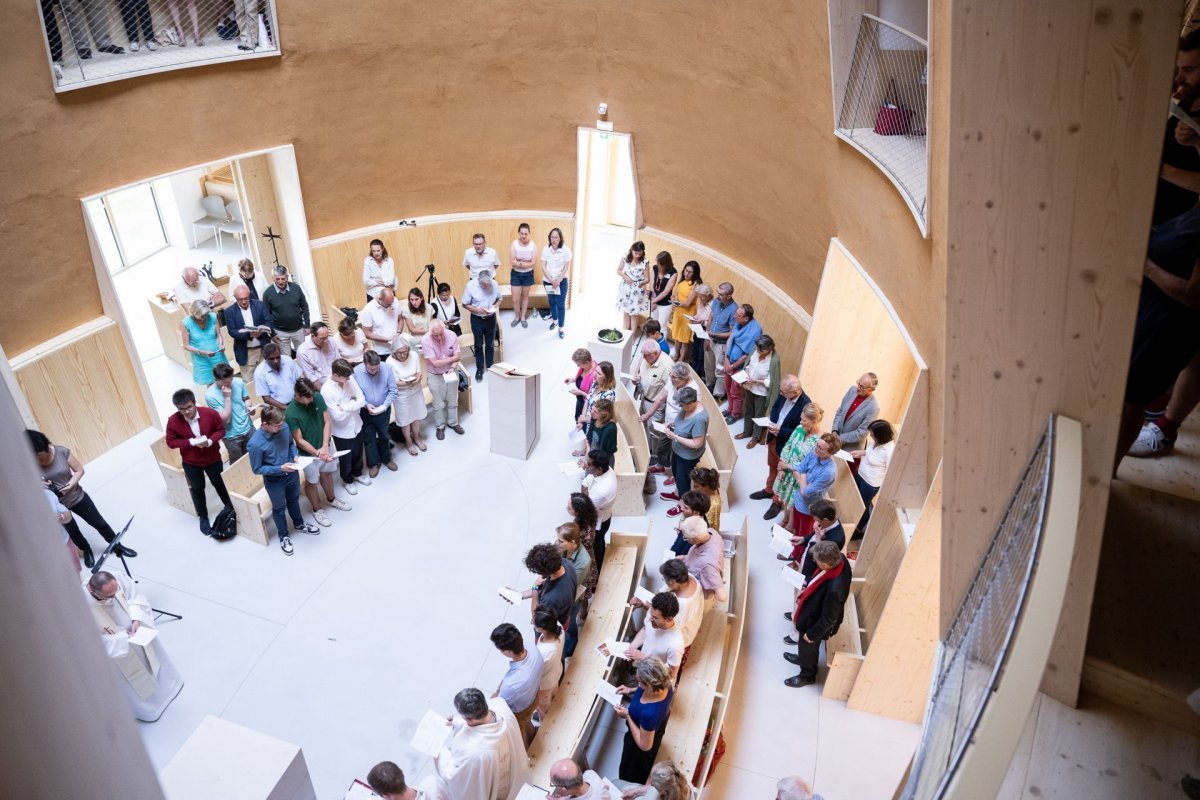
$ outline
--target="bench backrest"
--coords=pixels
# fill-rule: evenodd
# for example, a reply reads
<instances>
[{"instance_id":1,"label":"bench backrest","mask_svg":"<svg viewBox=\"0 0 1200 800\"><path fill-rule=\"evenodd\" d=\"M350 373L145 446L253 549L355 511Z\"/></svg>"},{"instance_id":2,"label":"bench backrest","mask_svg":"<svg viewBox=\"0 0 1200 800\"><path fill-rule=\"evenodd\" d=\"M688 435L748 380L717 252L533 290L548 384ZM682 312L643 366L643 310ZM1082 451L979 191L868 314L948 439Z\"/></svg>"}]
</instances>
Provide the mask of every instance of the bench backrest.
<instances>
[{"instance_id":1,"label":"bench backrest","mask_svg":"<svg viewBox=\"0 0 1200 800\"><path fill-rule=\"evenodd\" d=\"M640 421L636 402L622 381L617 381L616 400L614 407L619 433L624 435L633 461L633 470L644 473L649 464L650 456L649 442L644 425Z\"/></svg>"},{"instance_id":2,"label":"bench backrest","mask_svg":"<svg viewBox=\"0 0 1200 800\"><path fill-rule=\"evenodd\" d=\"M222 476L227 488L231 493L246 498L253 498L263 487L263 478L253 472L250 463L249 454L247 453L225 469Z\"/></svg>"},{"instance_id":3,"label":"bench backrest","mask_svg":"<svg viewBox=\"0 0 1200 800\"><path fill-rule=\"evenodd\" d=\"M165 466L182 471L182 464L181 455L179 450L168 447L165 442L165 435L152 442L151 447L153 453L157 461L161 465Z\"/></svg>"},{"instance_id":4,"label":"bench backrest","mask_svg":"<svg viewBox=\"0 0 1200 800\"><path fill-rule=\"evenodd\" d=\"M725 421L719 405L703 381L689 365L690 378L699 388L699 398L709 417L709 422L706 445L720 477L720 486L723 491L728 492L731 475L738 458L738 452L728 425Z\"/></svg>"}]
</instances>

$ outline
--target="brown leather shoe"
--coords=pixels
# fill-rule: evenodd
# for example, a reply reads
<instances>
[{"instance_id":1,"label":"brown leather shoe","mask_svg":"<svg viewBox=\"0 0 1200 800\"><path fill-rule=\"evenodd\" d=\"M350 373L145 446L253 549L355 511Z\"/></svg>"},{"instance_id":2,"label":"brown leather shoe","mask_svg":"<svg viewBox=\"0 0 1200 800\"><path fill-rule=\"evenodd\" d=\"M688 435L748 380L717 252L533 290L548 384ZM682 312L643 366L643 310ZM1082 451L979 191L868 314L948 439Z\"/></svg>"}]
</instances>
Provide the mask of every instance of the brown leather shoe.
<instances>
[{"instance_id":1,"label":"brown leather shoe","mask_svg":"<svg viewBox=\"0 0 1200 800\"><path fill-rule=\"evenodd\" d=\"M439 441L444 440L445 428L436 428L436 437Z\"/></svg>"},{"instance_id":2,"label":"brown leather shoe","mask_svg":"<svg viewBox=\"0 0 1200 800\"><path fill-rule=\"evenodd\" d=\"M455 424L457 425L450 426L451 430L460 435L465 434L465 431L461 425Z\"/></svg>"}]
</instances>

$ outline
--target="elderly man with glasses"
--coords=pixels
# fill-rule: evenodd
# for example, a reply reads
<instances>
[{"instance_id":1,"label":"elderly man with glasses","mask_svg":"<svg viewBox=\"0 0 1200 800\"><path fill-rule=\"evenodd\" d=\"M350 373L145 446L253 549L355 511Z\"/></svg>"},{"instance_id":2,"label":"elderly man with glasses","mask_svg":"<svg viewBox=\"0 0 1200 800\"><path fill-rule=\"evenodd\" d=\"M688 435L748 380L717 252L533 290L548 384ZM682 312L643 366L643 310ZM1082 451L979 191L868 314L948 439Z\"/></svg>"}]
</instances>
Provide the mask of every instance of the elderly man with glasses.
<instances>
[{"instance_id":1,"label":"elderly man with glasses","mask_svg":"<svg viewBox=\"0 0 1200 800\"><path fill-rule=\"evenodd\" d=\"M847 390L835 415L832 425L832 432L840 436L843 449L849 451L863 449L869 425L878 417L879 409L878 402L873 394L879 384L876 373L868 372L862 375L855 384ZM850 462L851 473L857 474L859 463L857 459Z\"/></svg>"}]
</instances>

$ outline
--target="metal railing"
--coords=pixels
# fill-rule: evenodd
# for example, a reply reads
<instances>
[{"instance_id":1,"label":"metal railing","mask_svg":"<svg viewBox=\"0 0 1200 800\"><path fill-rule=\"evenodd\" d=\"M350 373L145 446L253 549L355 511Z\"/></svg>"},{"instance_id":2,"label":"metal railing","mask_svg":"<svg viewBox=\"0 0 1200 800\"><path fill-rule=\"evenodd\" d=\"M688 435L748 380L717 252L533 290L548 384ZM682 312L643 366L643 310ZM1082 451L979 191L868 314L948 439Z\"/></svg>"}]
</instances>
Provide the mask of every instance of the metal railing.
<instances>
[{"instance_id":1,"label":"metal railing","mask_svg":"<svg viewBox=\"0 0 1200 800\"><path fill-rule=\"evenodd\" d=\"M865 154L885 173L901 193L915 217L923 235L927 235L926 207L928 179L927 122L928 46L926 41L875 16L863 13L835 131L838 136Z\"/></svg>"},{"instance_id":2,"label":"metal railing","mask_svg":"<svg viewBox=\"0 0 1200 800\"><path fill-rule=\"evenodd\" d=\"M274 0L38 0L51 73L56 91L65 91L147 74L226 61L279 55L280 51Z\"/></svg>"},{"instance_id":3,"label":"metal railing","mask_svg":"<svg viewBox=\"0 0 1200 800\"><path fill-rule=\"evenodd\" d=\"M981 723L993 703L1008 704L1002 711L1011 712L1027 699L1031 704L1064 594L1058 590L1055 608L1053 586L1066 583L1066 571L1074 541L1074 527L1078 505L1078 422L1051 417L1028 463L971 584L939 649L923 729L902 800L931 800L945 797L964 766L964 755L984 734ZM1039 625L1045 650L1040 655L1022 648L1039 635ZM1014 747L1024 716L1018 716L1018 726L1008 731ZM1064 508L1069 509L1066 536L1061 535ZM998 741L988 741L987 747L1002 747ZM1055 536L1053 553L1046 551Z\"/></svg>"}]
</instances>

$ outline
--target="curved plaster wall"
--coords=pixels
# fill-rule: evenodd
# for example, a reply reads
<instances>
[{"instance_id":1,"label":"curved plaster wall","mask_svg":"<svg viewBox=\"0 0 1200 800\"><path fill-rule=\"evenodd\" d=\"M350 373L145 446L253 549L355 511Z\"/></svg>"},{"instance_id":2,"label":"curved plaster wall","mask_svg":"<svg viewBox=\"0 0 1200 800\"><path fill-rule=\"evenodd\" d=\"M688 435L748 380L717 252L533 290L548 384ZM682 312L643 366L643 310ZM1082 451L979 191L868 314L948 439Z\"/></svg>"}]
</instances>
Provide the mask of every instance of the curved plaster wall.
<instances>
[{"instance_id":1,"label":"curved plaster wall","mask_svg":"<svg viewBox=\"0 0 1200 800\"><path fill-rule=\"evenodd\" d=\"M35 2L12 9L0 93L0 148L4 190L0 202L0 265L13 312L0 317L0 344L14 354L101 313L78 198L153 175L263 147L295 142L311 237L315 238L404 216L502 208L575 209L575 127L592 123L597 102L606 101L617 129L633 132L645 224L699 241L757 270L811 310L830 237L839 236L892 299L930 365L940 363L943 311L927 301L929 286L938 286L929 242L921 238L902 200L873 166L833 137L826 5L766 0L724 5L669 0L639 5L603 0L582 4L537 0L420 4L404 0L365 0L332 8L319 0L286 0L279 10L283 58L181 71L55 96L49 85ZM71 303L59 303L63 285L73 286Z\"/></svg>"}]
</instances>

